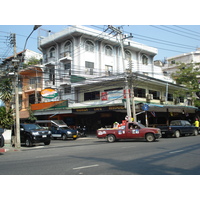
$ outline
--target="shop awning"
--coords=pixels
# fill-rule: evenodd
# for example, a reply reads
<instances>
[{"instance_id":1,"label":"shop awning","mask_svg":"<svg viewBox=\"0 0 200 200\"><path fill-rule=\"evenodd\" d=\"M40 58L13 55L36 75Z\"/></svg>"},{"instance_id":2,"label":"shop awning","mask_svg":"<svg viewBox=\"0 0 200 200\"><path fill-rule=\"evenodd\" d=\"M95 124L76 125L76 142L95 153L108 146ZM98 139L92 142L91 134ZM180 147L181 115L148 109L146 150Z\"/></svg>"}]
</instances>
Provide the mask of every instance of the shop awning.
<instances>
[{"instance_id":1,"label":"shop awning","mask_svg":"<svg viewBox=\"0 0 200 200\"><path fill-rule=\"evenodd\" d=\"M199 109L196 107L192 106L176 105L166 105L150 104L146 103L147 107L148 106L146 111L161 112L171 112L186 113L194 113Z\"/></svg>"},{"instance_id":2,"label":"shop awning","mask_svg":"<svg viewBox=\"0 0 200 200\"><path fill-rule=\"evenodd\" d=\"M62 101L55 101L42 103L34 104L31 105L31 109L32 111L41 110L45 110L49 109L47 110L54 109L52 110L63 108L68 108L68 101L64 100Z\"/></svg>"}]
</instances>

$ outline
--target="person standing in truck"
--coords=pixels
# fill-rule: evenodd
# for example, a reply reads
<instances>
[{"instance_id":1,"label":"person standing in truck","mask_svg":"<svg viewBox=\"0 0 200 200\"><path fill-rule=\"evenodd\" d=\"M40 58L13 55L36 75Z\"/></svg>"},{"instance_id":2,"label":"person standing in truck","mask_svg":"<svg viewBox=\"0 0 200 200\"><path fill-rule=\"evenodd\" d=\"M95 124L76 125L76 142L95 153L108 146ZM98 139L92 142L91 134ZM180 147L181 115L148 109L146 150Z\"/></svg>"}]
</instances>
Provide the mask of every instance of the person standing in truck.
<instances>
[{"instance_id":1,"label":"person standing in truck","mask_svg":"<svg viewBox=\"0 0 200 200\"><path fill-rule=\"evenodd\" d=\"M194 123L194 126L198 128L199 130L199 121L197 117Z\"/></svg>"}]
</instances>

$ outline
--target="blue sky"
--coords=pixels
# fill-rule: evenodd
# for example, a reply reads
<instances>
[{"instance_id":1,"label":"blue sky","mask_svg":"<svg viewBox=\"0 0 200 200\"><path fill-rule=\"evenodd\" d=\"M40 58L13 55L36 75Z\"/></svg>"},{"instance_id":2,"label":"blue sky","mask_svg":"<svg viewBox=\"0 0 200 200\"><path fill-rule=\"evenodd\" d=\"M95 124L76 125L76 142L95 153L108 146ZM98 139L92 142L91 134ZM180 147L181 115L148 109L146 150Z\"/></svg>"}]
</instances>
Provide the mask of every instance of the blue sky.
<instances>
[{"instance_id":1,"label":"blue sky","mask_svg":"<svg viewBox=\"0 0 200 200\"><path fill-rule=\"evenodd\" d=\"M125 34L132 33L134 41L150 46L154 47L158 49L158 55L153 59L158 60L162 60L166 57L169 57L189 52L194 51L199 47L200 49L200 25L113 25L116 27L121 26ZM0 57L14 54L12 48L8 46L8 39L9 33L16 33L17 49L18 52L23 50L26 38L30 34L32 30L34 25L0 25ZM66 28L69 25L42 25L39 29L34 32L28 41L26 48L38 52L40 52L37 47L37 39L38 35L46 35L46 30L50 30L53 32L58 32ZM86 25L92 28L102 31L106 29L107 25Z\"/></svg>"}]
</instances>

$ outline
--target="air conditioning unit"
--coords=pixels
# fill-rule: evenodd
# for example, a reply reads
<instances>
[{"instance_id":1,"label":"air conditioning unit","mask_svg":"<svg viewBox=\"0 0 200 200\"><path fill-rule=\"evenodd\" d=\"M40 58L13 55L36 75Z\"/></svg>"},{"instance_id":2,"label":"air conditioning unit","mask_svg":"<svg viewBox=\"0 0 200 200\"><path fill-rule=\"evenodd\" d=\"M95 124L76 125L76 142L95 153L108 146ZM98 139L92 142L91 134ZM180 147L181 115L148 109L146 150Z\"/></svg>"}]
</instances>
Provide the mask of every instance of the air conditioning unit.
<instances>
[{"instance_id":1,"label":"air conditioning unit","mask_svg":"<svg viewBox=\"0 0 200 200\"><path fill-rule=\"evenodd\" d=\"M165 101L165 96L161 96L160 101L163 102Z\"/></svg>"},{"instance_id":2,"label":"air conditioning unit","mask_svg":"<svg viewBox=\"0 0 200 200\"><path fill-rule=\"evenodd\" d=\"M153 94L147 94L146 98L148 99L146 100L153 100Z\"/></svg>"}]
</instances>

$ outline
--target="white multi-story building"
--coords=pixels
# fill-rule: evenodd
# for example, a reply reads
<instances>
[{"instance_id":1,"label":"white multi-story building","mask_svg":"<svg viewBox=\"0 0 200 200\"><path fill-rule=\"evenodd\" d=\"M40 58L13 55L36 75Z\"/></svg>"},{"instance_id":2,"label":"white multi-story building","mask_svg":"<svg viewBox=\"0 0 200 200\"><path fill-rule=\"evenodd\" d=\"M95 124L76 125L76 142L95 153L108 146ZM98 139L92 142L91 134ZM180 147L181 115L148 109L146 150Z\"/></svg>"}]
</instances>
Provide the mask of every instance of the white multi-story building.
<instances>
[{"instance_id":1,"label":"white multi-story building","mask_svg":"<svg viewBox=\"0 0 200 200\"><path fill-rule=\"evenodd\" d=\"M191 63L195 64L196 63L200 63L200 49L195 50L197 51L186 53L179 55L167 58L167 62L165 65L164 64L163 71L168 74L169 77L172 73L175 73L178 69L178 67L177 66L182 63L188 64L186 63Z\"/></svg>"},{"instance_id":2,"label":"white multi-story building","mask_svg":"<svg viewBox=\"0 0 200 200\"><path fill-rule=\"evenodd\" d=\"M170 79L163 75L161 67L154 66L153 58L157 53L157 49L129 40L124 40L125 60L125 69L123 69L121 48L120 46L118 37L105 32L99 31L82 26L71 26L60 32L52 34L46 37L39 37L39 49L43 52L44 62L44 86L47 87L56 88L61 95L58 96L57 100L66 99L75 99L72 83L82 79L88 79L96 77L110 76L124 73L124 70L131 70L134 72L163 80L170 81Z\"/></svg>"},{"instance_id":3,"label":"white multi-story building","mask_svg":"<svg viewBox=\"0 0 200 200\"><path fill-rule=\"evenodd\" d=\"M169 121L170 112L183 113L195 113L195 108L186 106L186 98L182 96L174 96L175 92L180 89L172 80L163 74L161 66L154 65L154 57L157 53L157 49L129 40L124 40L124 46L125 60L123 65L122 53L119 38L104 31L99 31L82 26L71 26L60 32L55 33L45 37L39 36L39 48L43 54L43 72L44 88L53 88L57 90L58 96L52 99L42 99L44 107L37 105L33 108L35 115L42 119L53 118L62 119L70 125L79 124L86 124L93 130L101 125L112 124L113 120L121 120L126 114L124 91L125 85L125 75L127 75L130 88L135 97L136 112L141 112L141 104L148 103L150 116L152 124L159 123L165 123L165 118ZM159 112L155 116L150 112ZM144 116L140 115L140 119L145 120ZM63 105L65 99L68 104ZM95 127L91 128L94 124ZM187 89L182 87L181 89Z\"/></svg>"}]
</instances>

